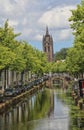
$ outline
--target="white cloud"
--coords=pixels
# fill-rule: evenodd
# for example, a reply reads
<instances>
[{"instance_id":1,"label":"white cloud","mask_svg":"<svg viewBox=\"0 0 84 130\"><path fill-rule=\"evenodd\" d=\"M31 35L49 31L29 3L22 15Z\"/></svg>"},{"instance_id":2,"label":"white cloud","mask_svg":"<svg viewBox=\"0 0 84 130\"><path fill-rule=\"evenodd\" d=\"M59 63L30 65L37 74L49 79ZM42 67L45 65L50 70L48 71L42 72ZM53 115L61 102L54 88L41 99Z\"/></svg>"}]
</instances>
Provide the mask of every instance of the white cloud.
<instances>
[{"instance_id":1,"label":"white cloud","mask_svg":"<svg viewBox=\"0 0 84 130\"><path fill-rule=\"evenodd\" d=\"M19 24L18 21L14 20L9 20L9 25L13 26L17 26Z\"/></svg>"},{"instance_id":2,"label":"white cloud","mask_svg":"<svg viewBox=\"0 0 84 130\"><path fill-rule=\"evenodd\" d=\"M15 0L2 0L4 1L0 0L0 9L1 7L0 11L1 10L3 14L10 16L10 15L15 17L16 16L23 14L25 11L25 7L27 6L27 2L29 2L29 0L19 0L21 1Z\"/></svg>"},{"instance_id":3,"label":"white cloud","mask_svg":"<svg viewBox=\"0 0 84 130\"><path fill-rule=\"evenodd\" d=\"M43 36L39 34L35 36L34 39L38 41L42 41L42 38Z\"/></svg>"},{"instance_id":4,"label":"white cloud","mask_svg":"<svg viewBox=\"0 0 84 130\"><path fill-rule=\"evenodd\" d=\"M65 6L63 7L56 7L52 9L51 9L43 14L38 21L38 22L40 25L41 26L46 26L46 25L50 28L52 28L52 33L54 40L54 42L59 41L70 40L72 37L72 31L69 26L70 22L69 24L68 20L71 15L71 11L70 10L75 8L75 6Z\"/></svg>"},{"instance_id":5,"label":"white cloud","mask_svg":"<svg viewBox=\"0 0 84 130\"><path fill-rule=\"evenodd\" d=\"M77 2L74 2L73 0L67 1L69 0L59 0L57 3L56 0L48 0L50 1L44 0L19 0L0 0L0 17L1 15L0 23L1 27L6 20L7 19L9 19L9 25L13 26L14 27L14 31L18 32L16 33L20 32L22 33L20 37L21 39L25 40L25 39L34 43L35 42L33 41L38 42L40 41L42 44L42 36L45 35L45 31L46 25L48 25L50 34L52 35L55 42L60 42L60 40L67 39L71 37L71 33L69 29L68 31L69 26L68 19L70 17L71 13L69 10L74 9ZM65 4L67 6L62 6ZM72 2L76 3L73 5L72 4L74 3ZM74 0L76 1L78 1L79 0ZM60 6L60 7L58 6L59 4ZM70 5L72 5L72 6L68 6Z\"/></svg>"},{"instance_id":6,"label":"white cloud","mask_svg":"<svg viewBox=\"0 0 84 130\"><path fill-rule=\"evenodd\" d=\"M2 9L5 11L10 12L8 11L12 10L12 6L13 7L10 2L10 0L2 0L4 1L0 0L0 4Z\"/></svg>"},{"instance_id":7,"label":"white cloud","mask_svg":"<svg viewBox=\"0 0 84 130\"><path fill-rule=\"evenodd\" d=\"M70 26L69 25L68 19L71 15L71 14L70 10L75 8L75 6L65 6L63 7L57 7L46 12L41 16L38 22L39 24L43 25L47 25L52 28L55 28L53 27L58 28L62 28Z\"/></svg>"},{"instance_id":8,"label":"white cloud","mask_svg":"<svg viewBox=\"0 0 84 130\"><path fill-rule=\"evenodd\" d=\"M27 37L33 33L33 30L32 29L24 28L22 31L22 35L27 36Z\"/></svg>"},{"instance_id":9,"label":"white cloud","mask_svg":"<svg viewBox=\"0 0 84 130\"><path fill-rule=\"evenodd\" d=\"M22 24L25 25L29 22L28 21L27 18L24 18Z\"/></svg>"},{"instance_id":10,"label":"white cloud","mask_svg":"<svg viewBox=\"0 0 84 130\"><path fill-rule=\"evenodd\" d=\"M67 40L71 38L72 34L72 33L71 29L64 29L60 31L59 36L59 40Z\"/></svg>"}]
</instances>

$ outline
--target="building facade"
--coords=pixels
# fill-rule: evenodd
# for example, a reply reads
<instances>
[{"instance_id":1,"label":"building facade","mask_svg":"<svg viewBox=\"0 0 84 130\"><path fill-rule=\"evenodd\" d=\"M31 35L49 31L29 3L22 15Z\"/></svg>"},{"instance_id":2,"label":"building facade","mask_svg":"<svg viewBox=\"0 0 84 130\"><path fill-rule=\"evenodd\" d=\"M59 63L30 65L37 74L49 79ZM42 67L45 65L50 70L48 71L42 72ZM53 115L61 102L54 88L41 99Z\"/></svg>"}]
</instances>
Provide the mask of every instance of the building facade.
<instances>
[{"instance_id":1,"label":"building facade","mask_svg":"<svg viewBox=\"0 0 84 130\"><path fill-rule=\"evenodd\" d=\"M53 62L53 54L54 56L53 51L53 39L51 35L49 34L48 27L46 27L46 33L43 37L43 44L42 42L43 46L43 50L45 53L47 57L48 62Z\"/></svg>"}]
</instances>

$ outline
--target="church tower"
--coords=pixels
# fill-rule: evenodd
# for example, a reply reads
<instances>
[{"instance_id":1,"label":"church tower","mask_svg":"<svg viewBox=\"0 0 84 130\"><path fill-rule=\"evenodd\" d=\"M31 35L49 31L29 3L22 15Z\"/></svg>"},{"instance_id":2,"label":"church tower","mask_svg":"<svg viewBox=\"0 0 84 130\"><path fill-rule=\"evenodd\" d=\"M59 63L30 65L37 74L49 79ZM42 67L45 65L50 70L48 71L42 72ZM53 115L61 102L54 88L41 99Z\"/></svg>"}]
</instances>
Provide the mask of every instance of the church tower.
<instances>
[{"instance_id":1,"label":"church tower","mask_svg":"<svg viewBox=\"0 0 84 130\"><path fill-rule=\"evenodd\" d=\"M46 33L43 37L43 50L46 54L47 56L47 60L50 62L54 61L53 60L53 39L51 35L49 34L48 27L46 27Z\"/></svg>"}]
</instances>

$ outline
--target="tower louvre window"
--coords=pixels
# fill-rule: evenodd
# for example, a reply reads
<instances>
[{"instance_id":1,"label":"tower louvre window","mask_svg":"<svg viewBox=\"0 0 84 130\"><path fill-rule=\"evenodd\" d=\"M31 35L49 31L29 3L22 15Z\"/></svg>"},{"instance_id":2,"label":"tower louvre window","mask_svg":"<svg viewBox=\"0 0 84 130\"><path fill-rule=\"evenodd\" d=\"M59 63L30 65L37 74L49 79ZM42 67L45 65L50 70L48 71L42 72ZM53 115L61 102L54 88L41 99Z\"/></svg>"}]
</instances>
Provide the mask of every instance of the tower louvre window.
<instances>
[{"instance_id":1,"label":"tower louvre window","mask_svg":"<svg viewBox=\"0 0 84 130\"><path fill-rule=\"evenodd\" d=\"M50 47L48 45L48 52L50 52Z\"/></svg>"},{"instance_id":2,"label":"tower louvre window","mask_svg":"<svg viewBox=\"0 0 84 130\"><path fill-rule=\"evenodd\" d=\"M46 46L44 49L45 53L46 51Z\"/></svg>"}]
</instances>

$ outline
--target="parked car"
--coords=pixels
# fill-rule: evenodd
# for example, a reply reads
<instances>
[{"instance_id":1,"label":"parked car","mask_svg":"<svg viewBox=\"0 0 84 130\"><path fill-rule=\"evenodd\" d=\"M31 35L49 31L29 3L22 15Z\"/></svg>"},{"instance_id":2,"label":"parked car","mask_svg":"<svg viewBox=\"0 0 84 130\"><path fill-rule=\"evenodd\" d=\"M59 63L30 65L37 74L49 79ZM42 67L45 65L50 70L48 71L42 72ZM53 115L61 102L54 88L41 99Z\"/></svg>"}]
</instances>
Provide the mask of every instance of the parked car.
<instances>
[{"instance_id":1,"label":"parked car","mask_svg":"<svg viewBox=\"0 0 84 130\"><path fill-rule=\"evenodd\" d=\"M4 96L7 97L11 97L9 96L13 97L11 96L16 96L16 92L14 88L6 88L4 91Z\"/></svg>"}]
</instances>

